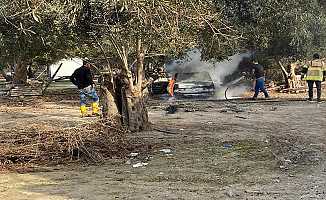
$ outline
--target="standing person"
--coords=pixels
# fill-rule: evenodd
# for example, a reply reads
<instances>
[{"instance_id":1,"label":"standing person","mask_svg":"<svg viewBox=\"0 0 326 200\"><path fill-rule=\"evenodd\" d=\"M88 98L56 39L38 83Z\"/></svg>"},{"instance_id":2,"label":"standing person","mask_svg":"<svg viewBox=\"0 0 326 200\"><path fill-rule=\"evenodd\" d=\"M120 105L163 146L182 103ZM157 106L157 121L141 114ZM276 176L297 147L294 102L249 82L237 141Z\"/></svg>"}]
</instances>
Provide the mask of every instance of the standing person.
<instances>
[{"instance_id":1,"label":"standing person","mask_svg":"<svg viewBox=\"0 0 326 200\"><path fill-rule=\"evenodd\" d=\"M172 97L174 96L174 88L175 84L178 74L179 73L176 73L169 82L167 90L171 98Z\"/></svg>"},{"instance_id":2,"label":"standing person","mask_svg":"<svg viewBox=\"0 0 326 200\"><path fill-rule=\"evenodd\" d=\"M257 61L253 61L253 72L255 76L255 91L254 95L252 99L255 100L257 99L259 92L263 92L265 96L265 98L269 98L269 95L265 87L265 75L263 66L258 63Z\"/></svg>"},{"instance_id":3,"label":"standing person","mask_svg":"<svg viewBox=\"0 0 326 200\"><path fill-rule=\"evenodd\" d=\"M318 53L313 54L313 60L304 65L302 70L302 74L301 78L307 81L308 86L309 90L308 94L309 96L308 100L311 101L313 100L313 89L314 83L315 83L317 90L317 101L320 102L321 100L321 81L325 81L326 73L326 68L325 64L321 59L320 61L320 57Z\"/></svg>"},{"instance_id":4,"label":"standing person","mask_svg":"<svg viewBox=\"0 0 326 200\"><path fill-rule=\"evenodd\" d=\"M92 102L91 107L92 105L92 114L97 116L98 114L99 116L99 102L98 104L99 98L95 89L95 85L93 79L93 75L91 71L91 66L89 62L87 61L83 61L83 65L79 68L74 71L70 78L71 82L78 87L79 91L80 99L80 108L81 116L83 117L88 116L87 112L87 108L86 106L88 97L89 98L91 98Z\"/></svg>"}]
</instances>

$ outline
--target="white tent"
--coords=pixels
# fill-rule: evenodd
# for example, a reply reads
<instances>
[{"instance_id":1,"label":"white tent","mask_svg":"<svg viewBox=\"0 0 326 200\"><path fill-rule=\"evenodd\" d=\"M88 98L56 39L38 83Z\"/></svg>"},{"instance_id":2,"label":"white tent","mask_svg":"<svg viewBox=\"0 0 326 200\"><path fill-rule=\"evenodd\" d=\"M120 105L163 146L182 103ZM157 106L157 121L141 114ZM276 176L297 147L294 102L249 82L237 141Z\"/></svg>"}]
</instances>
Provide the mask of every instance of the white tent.
<instances>
[{"instance_id":1,"label":"white tent","mask_svg":"<svg viewBox=\"0 0 326 200\"><path fill-rule=\"evenodd\" d=\"M83 62L83 60L79 58L72 58L68 59L63 59L54 64L49 67L49 76L52 77L54 77L53 76L61 64L62 62L62 66L61 67L54 78L54 80L59 79L63 77L70 77L76 69L82 66Z\"/></svg>"}]
</instances>

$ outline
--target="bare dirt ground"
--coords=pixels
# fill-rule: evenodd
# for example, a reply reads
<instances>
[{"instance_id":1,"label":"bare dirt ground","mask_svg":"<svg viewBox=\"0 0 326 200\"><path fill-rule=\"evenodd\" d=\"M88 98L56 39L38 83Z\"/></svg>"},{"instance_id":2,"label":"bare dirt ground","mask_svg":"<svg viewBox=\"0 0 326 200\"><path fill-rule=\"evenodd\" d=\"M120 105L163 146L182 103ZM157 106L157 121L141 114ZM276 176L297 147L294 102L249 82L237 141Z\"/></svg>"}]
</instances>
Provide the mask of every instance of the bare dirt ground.
<instances>
[{"instance_id":1,"label":"bare dirt ground","mask_svg":"<svg viewBox=\"0 0 326 200\"><path fill-rule=\"evenodd\" d=\"M131 134L130 138L137 138L149 143L160 143L163 148L139 154L129 158L108 160L105 164L94 166L86 166L77 165L45 167L38 171L31 173L23 173L3 172L0 176L0 200L63 200L150 199L247 199L251 200L282 199L296 200L301 199L326 200L326 101L320 104L302 101L271 100L267 101L193 101L189 100L173 102L158 100L152 100L149 104L149 114L154 130ZM0 129L14 129L18 126L26 127L41 123L54 127L72 127L86 122L92 124L92 118L80 119L77 102L73 100L53 101L49 98L45 103L36 101L25 105L15 104L6 105L2 102L0 106ZM166 109L171 104L176 106L177 110L174 114L167 114ZM149 165L137 168L132 165L142 162Z\"/></svg>"}]
</instances>

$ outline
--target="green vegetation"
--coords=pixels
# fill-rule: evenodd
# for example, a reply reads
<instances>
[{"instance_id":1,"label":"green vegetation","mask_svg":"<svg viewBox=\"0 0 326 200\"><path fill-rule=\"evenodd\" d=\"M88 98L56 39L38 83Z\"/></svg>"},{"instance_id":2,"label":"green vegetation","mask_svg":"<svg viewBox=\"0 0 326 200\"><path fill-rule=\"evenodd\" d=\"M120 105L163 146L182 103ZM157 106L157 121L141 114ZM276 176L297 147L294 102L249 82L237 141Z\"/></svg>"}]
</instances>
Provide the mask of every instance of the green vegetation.
<instances>
[{"instance_id":1,"label":"green vegetation","mask_svg":"<svg viewBox=\"0 0 326 200\"><path fill-rule=\"evenodd\" d=\"M308 56L317 51L325 54L326 38L326 20L323 1L309 0L292 0L288 1L260 0L250 1L246 0L184 1L165 1L159 0L149 1L143 0L133 1L129 0L113 1L96 0L68 1L62 0L48 1L36 0L30 1L10 0L4 0L0 8L0 50L2 63L16 64L20 62L35 62L50 63L63 57L76 55L94 58L121 58L124 47L127 55L132 57L130 63L135 59L137 48L137 40L141 39L147 55L163 54L169 57L177 57L187 49L195 47L203 48L205 58L223 58L235 52L246 50L255 50L263 55L283 57L292 56L300 57Z\"/></svg>"},{"instance_id":2,"label":"green vegetation","mask_svg":"<svg viewBox=\"0 0 326 200\"><path fill-rule=\"evenodd\" d=\"M326 14L325 10L321 5L321 1L311 0L293 0L285 1L263 0L256 0L252 1L244 0L223 0L221 1L215 1L217 5L222 6L230 25L240 32L244 39L238 48L252 49L257 51L264 56L273 57L306 57L310 58L314 52L319 52L325 55L326 51Z\"/></svg>"}]
</instances>

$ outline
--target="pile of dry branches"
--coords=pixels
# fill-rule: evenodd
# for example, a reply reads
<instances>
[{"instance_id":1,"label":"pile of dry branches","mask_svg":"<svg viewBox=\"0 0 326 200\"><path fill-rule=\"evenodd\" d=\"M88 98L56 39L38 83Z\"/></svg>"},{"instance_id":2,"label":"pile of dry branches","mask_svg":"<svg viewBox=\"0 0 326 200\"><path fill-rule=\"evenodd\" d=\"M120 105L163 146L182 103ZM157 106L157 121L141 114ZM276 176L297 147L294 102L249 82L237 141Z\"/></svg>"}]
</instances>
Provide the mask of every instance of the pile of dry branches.
<instances>
[{"instance_id":1,"label":"pile of dry branches","mask_svg":"<svg viewBox=\"0 0 326 200\"><path fill-rule=\"evenodd\" d=\"M44 127L33 126L26 129L22 129L8 132L0 132L0 167L9 166L15 164L58 164L73 161L100 162L107 158L118 157L124 157L132 148L130 143L127 138L127 132L125 129L116 126L109 122L100 122L84 125L72 128L66 128L55 130L48 129Z\"/></svg>"}]
</instances>

